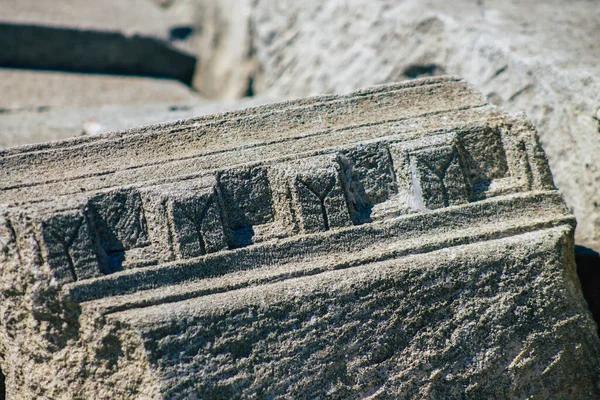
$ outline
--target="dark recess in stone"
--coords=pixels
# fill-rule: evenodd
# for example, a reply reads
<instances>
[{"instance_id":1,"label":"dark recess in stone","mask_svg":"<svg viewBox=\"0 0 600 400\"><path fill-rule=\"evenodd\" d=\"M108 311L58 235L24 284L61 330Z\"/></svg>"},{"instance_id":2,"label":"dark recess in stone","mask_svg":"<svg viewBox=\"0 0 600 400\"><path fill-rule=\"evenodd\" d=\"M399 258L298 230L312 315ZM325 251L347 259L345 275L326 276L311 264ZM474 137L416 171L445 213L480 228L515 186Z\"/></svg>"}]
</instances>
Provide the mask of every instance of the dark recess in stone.
<instances>
[{"instance_id":1,"label":"dark recess in stone","mask_svg":"<svg viewBox=\"0 0 600 400\"><path fill-rule=\"evenodd\" d=\"M0 368L0 400L4 400L6 398L6 394L5 377Z\"/></svg>"},{"instance_id":2,"label":"dark recess in stone","mask_svg":"<svg viewBox=\"0 0 600 400\"><path fill-rule=\"evenodd\" d=\"M184 40L188 38L193 32L193 28L188 26L177 26L179 27L174 27L170 29L170 40L174 41L175 40Z\"/></svg>"},{"instance_id":3,"label":"dark recess in stone","mask_svg":"<svg viewBox=\"0 0 600 400\"><path fill-rule=\"evenodd\" d=\"M74 72L144 76L176 79L190 85L193 77L196 61L194 57L175 48L167 42L151 37L137 36L127 37L118 32L88 31L32 25L0 23L0 67L63 71Z\"/></svg>"},{"instance_id":4,"label":"dark recess in stone","mask_svg":"<svg viewBox=\"0 0 600 400\"><path fill-rule=\"evenodd\" d=\"M244 95L244 97L252 97L255 95L253 86L254 82L254 77L250 76L248 79L248 86L246 91Z\"/></svg>"},{"instance_id":5,"label":"dark recess in stone","mask_svg":"<svg viewBox=\"0 0 600 400\"><path fill-rule=\"evenodd\" d=\"M578 275L582 288L583 295L587 302L594 319L599 326L600 324L600 254L593 250L583 246L575 246L575 255ZM600 329L598 331L600 335Z\"/></svg>"},{"instance_id":6,"label":"dark recess in stone","mask_svg":"<svg viewBox=\"0 0 600 400\"><path fill-rule=\"evenodd\" d=\"M410 65L404 69L403 74L408 78L412 79L425 76L432 76L439 72L439 67L435 64L429 64L425 65L415 64Z\"/></svg>"},{"instance_id":7,"label":"dark recess in stone","mask_svg":"<svg viewBox=\"0 0 600 400\"><path fill-rule=\"evenodd\" d=\"M176 106L170 106L169 109L170 112L181 111L188 111L192 109L192 108L193 107L184 105L185 106L180 106L174 105Z\"/></svg>"}]
</instances>

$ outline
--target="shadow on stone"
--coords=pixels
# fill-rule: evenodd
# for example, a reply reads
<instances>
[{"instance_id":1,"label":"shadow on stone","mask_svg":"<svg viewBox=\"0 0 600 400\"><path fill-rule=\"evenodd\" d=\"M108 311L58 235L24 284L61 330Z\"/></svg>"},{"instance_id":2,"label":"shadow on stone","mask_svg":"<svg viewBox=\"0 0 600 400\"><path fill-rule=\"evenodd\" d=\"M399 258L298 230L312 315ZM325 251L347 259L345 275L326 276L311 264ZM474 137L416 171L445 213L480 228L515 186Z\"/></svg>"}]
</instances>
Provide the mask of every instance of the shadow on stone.
<instances>
[{"instance_id":1,"label":"shadow on stone","mask_svg":"<svg viewBox=\"0 0 600 400\"><path fill-rule=\"evenodd\" d=\"M84 31L76 29L18 24L0 23L0 42L2 49L0 56L1 67L38 69L74 72L144 76L176 79L187 84L191 84L196 62L195 57L180 51L160 39L136 35L129 37L118 32Z\"/></svg>"},{"instance_id":2,"label":"shadow on stone","mask_svg":"<svg viewBox=\"0 0 600 400\"><path fill-rule=\"evenodd\" d=\"M3 374L1 368L0 370L0 400L4 400L6 397L6 392L5 377Z\"/></svg>"},{"instance_id":3,"label":"shadow on stone","mask_svg":"<svg viewBox=\"0 0 600 400\"><path fill-rule=\"evenodd\" d=\"M592 249L582 246L577 245L575 248L575 255L577 266L577 271L579 279L581 283L583 294L588 304L590 310L596 323L600 325L600 254ZM600 328L598 332L600 333Z\"/></svg>"},{"instance_id":4,"label":"shadow on stone","mask_svg":"<svg viewBox=\"0 0 600 400\"><path fill-rule=\"evenodd\" d=\"M437 75L440 72L438 66L435 64L419 65L421 64L411 64L402 72L407 78L414 79L420 77Z\"/></svg>"}]
</instances>

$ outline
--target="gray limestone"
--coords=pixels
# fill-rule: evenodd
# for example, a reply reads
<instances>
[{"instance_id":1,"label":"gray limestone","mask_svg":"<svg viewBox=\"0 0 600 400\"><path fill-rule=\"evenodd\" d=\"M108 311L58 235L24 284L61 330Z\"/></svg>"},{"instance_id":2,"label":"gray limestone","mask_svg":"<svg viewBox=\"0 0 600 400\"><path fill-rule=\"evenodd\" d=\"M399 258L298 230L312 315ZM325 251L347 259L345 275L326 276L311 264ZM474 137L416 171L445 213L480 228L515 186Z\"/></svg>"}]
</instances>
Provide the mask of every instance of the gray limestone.
<instances>
[{"instance_id":1,"label":"gray limestone","mask_svg":"<svg viewBox=\"0 0 600 400\"><path fill-rule=\"evenodd\" d=\"M6 376L8 398L133 398L137 399L306 398L557 398L598 399L600 340L579 286L573 254L575 220L554 184L534 129L522 114L510 115L491 105L459 77L437 77L366 89L344 95L315 97L129 130L4 150L2 155L0 241L0 367Z\"/></svg>"}]
</instances>

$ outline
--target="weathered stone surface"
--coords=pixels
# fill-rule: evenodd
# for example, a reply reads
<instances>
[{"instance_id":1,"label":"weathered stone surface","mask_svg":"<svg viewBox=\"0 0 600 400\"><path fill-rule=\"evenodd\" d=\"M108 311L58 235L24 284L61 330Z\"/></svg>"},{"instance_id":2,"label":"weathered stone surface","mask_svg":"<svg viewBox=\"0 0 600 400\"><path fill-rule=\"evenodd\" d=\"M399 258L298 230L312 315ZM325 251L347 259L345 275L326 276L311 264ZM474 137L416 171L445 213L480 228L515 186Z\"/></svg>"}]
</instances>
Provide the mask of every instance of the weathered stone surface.
<instances>
[{"instance_id":1,"label":"weathered stone surface","mask_svg":"<svg viewBox=\"0 0 600 400\"><path fill-rule=\"evenodd\" d=\"M458 78L439 77L362 90L343 96L316 97L122 132L2 151L1 191L0 366L6 375L8 395L14 398L234 398L257 397L323 398L598 398L600 339L579 287L573 256L574 219L555 187L533 127L520 115L508 115L484 102L483 98Z\"/></svg>"},{"instance_id":2,"label":"weathered stone surface","mask_svg":"<svg viewBox=\"0 0 600 400\"><path fill-rule=\"evenodd\" d=\"M171 82L159 83L148 85L154 89L165 88L166 92L161 91L157 97L165 100L172 96L171 102L163 103L150 103L157 98L149 98L147 104L134 104L138 101L134 91L125 91L131 95L116 96L109 93L100 93L97 99L120 101L131 99L133 104L106 104L99 106L82 107L78 105L70 107L49 107L39 106L34 109L14 109L0 111L0 148L64 139L72 137L124 130L146 125L168 122L214 113L239 109L269 102L267 97L241 99L237 101L218 103L208 103L196 96L193 101L174 99L179 98L188 98L190 92ZM141 89L146 86L147 79L134 80L134 87ZM127 89L120 85L112 89L122 92ZM83 91L84 101L94 101ZM155 91L147 89L139 94L143 97L144 93L150 94ZM121 77L114 82L123 82ZM89 94L94 98L94 93Z\"/></svg>"},{"instance_id":3,"label":"weathered stone surface","mask_svg":"<svg viewBox=\"0 0 600 400\"><path fill-rule=\"evenodd\" d=\"M0 109L4 112L16 109L32 109L46 112L51 107L88 107L114 104L139 105L151 105L157 103L186 103L201 102L202 98L180 82L170 80L150 78L54 72L29 70L0 69L0 90L3 95L0 101Z\"/></svg>"},{"instance_id":4,"label":"weathered stone surface","mask_svg":"<svg viewBox=\"0 0 600 400\"><path fill-rule=\"evenodd\" d=\"M168 43L169 29L159 8L145 0L118 1L62 0L58 2L39 0L13 0L0 3L0 67L27 68L102 73L129 74L174 78L187 83L191 82L195 66L195 58L175 48Z\"/></svg>"},{"instance_id":5,"label":"weathered stone surface","mask_svg":"<svg viewBox=\"0 0 600 400\"><path fill-rule=\"evenodd\" d=\"M563 192L578 221L576 237L579 243L600 250L600 163L597 155L600 151L598 112L600 108L600 8L595 1L582 0L533 2L510 2L499 0L470 1L413 0L397 2L350 0L325 3L321 1L238 1L235 10L212 1L176 0L172 8L190 3L215 4L220 19L230 19L220 27L233 26L220 37L237 37L240 25L247 27L247 37L236 41L238 49L248 49L245 63L234 57L220 59L219 73L223 75L253 65L258 59L259 75L254 77L254 92L293 97L325 93L339 93L370 85L435 74L450 73L462 76L485 94L490 101L514 112L524 110L536 125L558 188ZM214 31L198 32L205 37L198 42L214 43L214 53L225 52L232 43L211 42ZM243 90L246 82L238 80L226 82ZM232 24L240 19L240 10L247 10L244 24Z\"/></svg>"}]
</instances>

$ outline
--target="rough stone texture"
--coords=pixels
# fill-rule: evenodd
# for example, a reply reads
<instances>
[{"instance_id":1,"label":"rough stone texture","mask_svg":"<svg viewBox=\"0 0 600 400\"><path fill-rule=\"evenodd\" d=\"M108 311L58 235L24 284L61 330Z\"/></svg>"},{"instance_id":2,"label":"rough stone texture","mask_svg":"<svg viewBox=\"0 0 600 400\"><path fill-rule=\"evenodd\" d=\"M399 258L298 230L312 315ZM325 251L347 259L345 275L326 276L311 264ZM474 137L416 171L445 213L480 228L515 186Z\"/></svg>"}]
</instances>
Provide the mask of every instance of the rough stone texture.
<instances>
[{"instance_id":1,"label":"rough stone texture","mask_svg":"<svg viewBox=\"0 0 600 400\"><path fill-rule=\"evenodd\" d=\"M70 107L87 107L113 104L142 105L151 105L157 103L189 103L202 101L200 97L180 82L162 79L135 77L54 72L28 70L0 69L0 92L4 94L0 100L0 109L5 112L12 109L28 108L45 110L51 107L63 106Z\"/></svg>"},{"instance_id":2,"label":"rough stone texture","mask_svg":"<svg viewBox=\"0 0 600 400\"><path fill-rule=\"evenodd\" d=\"M237 39L239 48L249 48L246 64L233 56L228 65L219 65L221 75L253 65L258 60L262 74L254 77L256 93L268 92L275 96L293 97L324 93L339 93L370 85L435 74L450 73L462 76L485 94L490 101L514 112L524 110L536 125L557 185L563 192L578 221L577 242L600 251L600 165L597 155L600 151L599 119L600 99L600 8L594 0L546 1L461 0L457 1L422 0L390 1L349 0L332 2L310 1L239 0L236 10L249 8L245 24L249 38ZM224 5L215 12L221 16L230 16L230 24L239 19L239 13ZM245 88L246 83L238 80L227 83L242 85L238 90ZM174 5L191 3L195 0L176 0ZM209 30L204 40L209 41L213 35ZM231 36L240 28L238 23L231 31ZM220 52L219 43L215 42L215 54ZM203 5L212 1L194 1ZM231 45L224 42L223 51Z\"/></svg>"},{"instance_id":3,"label":"rough stone texture","mask_svg":"<svg viewBox=\"0 0 600 400\"><path fill-rule=\"evenodd\" d=\"M508 115L485 102L481 95L456 77L437 77L359 91L343 96L316 97L122 132L2 151L0 251L0 366L5 374L9 398L125 398L148 399L187 398L598 398L600 339L579 287L573 255L574 219L555 187L533 127L522 115Z\"/></svg>"},{"instance_id":4,"label":"rough stone texture","mask_svg":"<svg viewBox=\"0 0 600 400\"><path fill-rule=\"evenodd\" d=\"M115 0L102 1L86 0L63 0L56 2L41 0L7 0L0 3L0 67L46 69L84 72L130 74L174 78L187 83L191 82L195 66L195 58L169 44L169 28L159 7L146 0L130 0L126 2Z\"/></svg>"}]
</instances>

